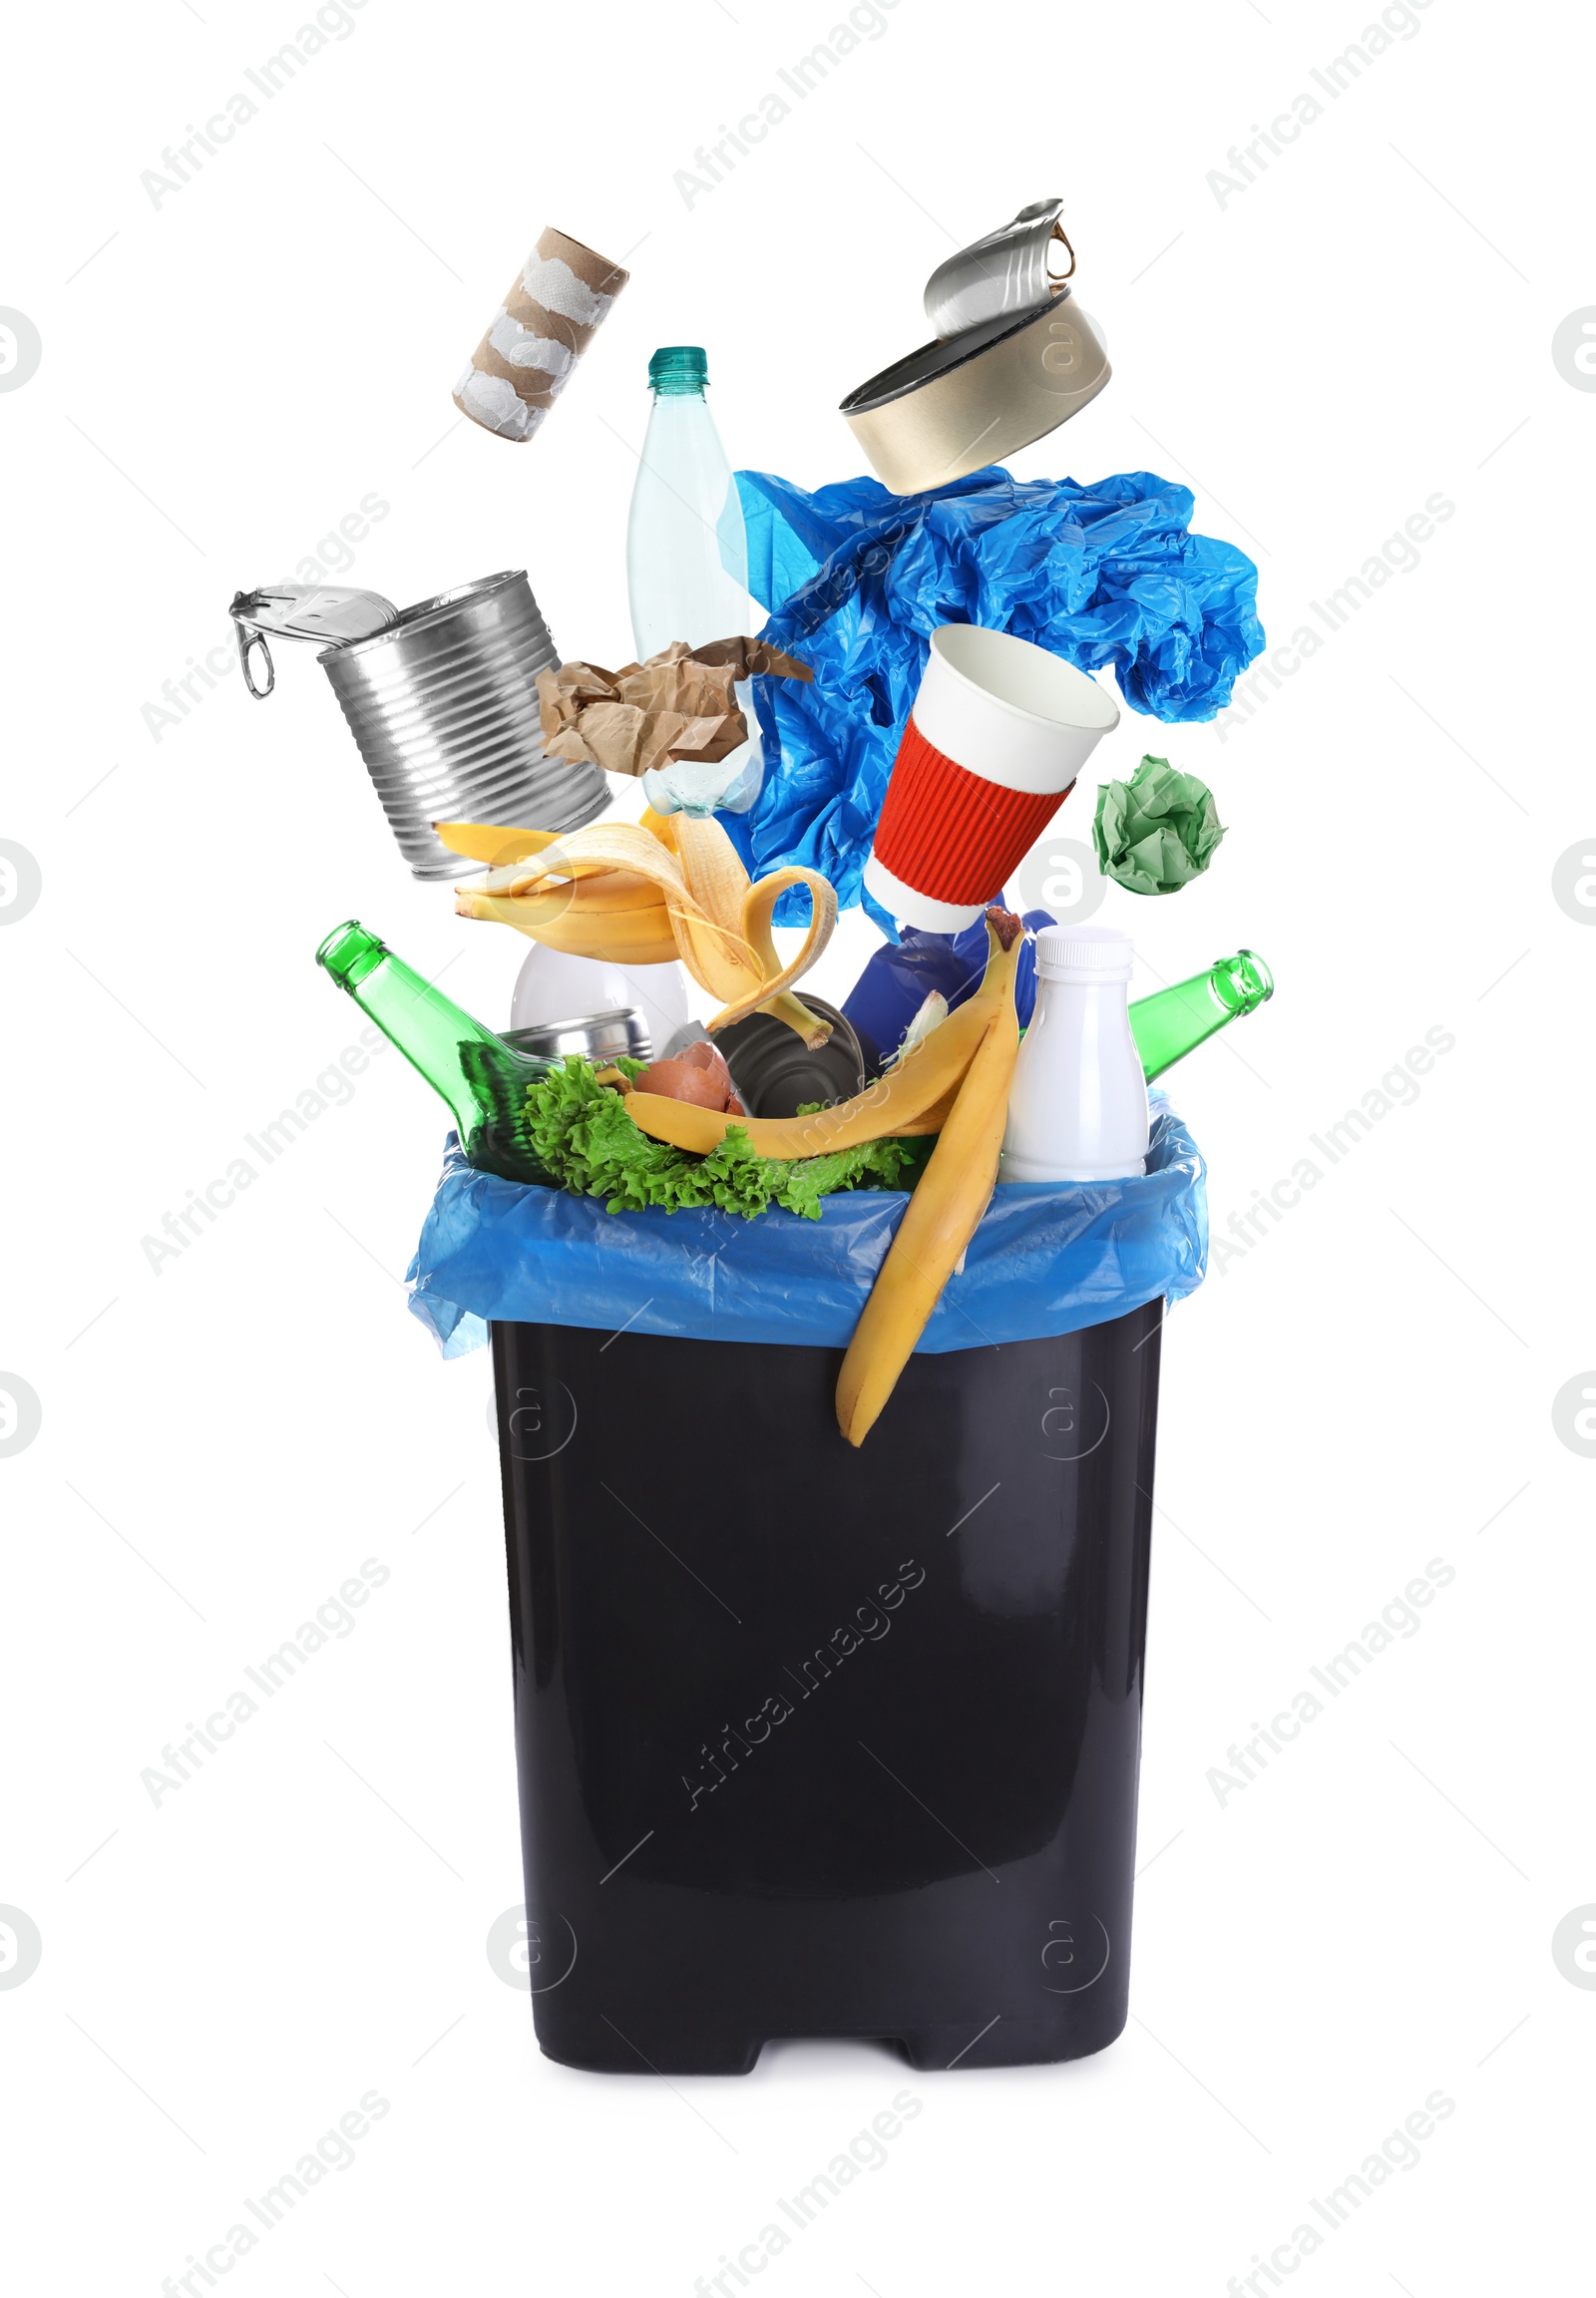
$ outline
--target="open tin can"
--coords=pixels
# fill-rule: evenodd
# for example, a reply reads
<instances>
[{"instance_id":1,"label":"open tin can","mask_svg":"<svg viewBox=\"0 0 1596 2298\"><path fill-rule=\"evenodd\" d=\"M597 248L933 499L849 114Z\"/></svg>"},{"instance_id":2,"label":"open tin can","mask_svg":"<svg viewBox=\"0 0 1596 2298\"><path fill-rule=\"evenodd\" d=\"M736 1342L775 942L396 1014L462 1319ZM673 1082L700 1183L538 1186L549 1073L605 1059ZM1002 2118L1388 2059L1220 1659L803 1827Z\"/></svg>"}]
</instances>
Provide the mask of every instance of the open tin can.
<instances>
[{"instance_id":1,"label":"open tin can","mask_svg":"<svg viewBox=\"0 0 1596 2298\"><path fill-rule=\"evenodd\" d=\"M998 314L948 339L927 344L864 383L842 403L841 411L878 475L893 493L906 496L930 491L1002 459L1046 435L1097 395L1111 378L1106 353L1092 325L1064 287L1038 310Z\"/></svg>"},{"instance_id":2,"label":"open tin can","mask_svg":"<svg viewBox=\"0 0 1596 2298\"><path fill-rule=\"evenodd\" d=\"M272 636L321 643L319 659L333 687L399 847L416 878L435 882L474 875L482 866L445 848L431 827L438 821L486 821L561 834L594 821L607 804L607 783L598 766L548 757L543 747L536 677L559 657L523 571L496 574L398 610L375 592L283 584L235 595L231 607L247 687L260 700L275 685L268 640ZM255 663L264 664L265 683L256 683Z\"/></svg>"},{"instance_id":3,"label":"open tin can","mask_svg":"<svg viewBox=\"0 0 1596 2298\"><path fill-rule=\"evenodd\" d=\"M841 412L878 476L894 493L906 496L938 490L1042 438L1102 391L1112 373L1098 331L1070 294L1076 256L1059 220L1063 202L1055 197L1032 202L1008 222L943 261L927 282L923 302L937 337L863 383L841 403ZM1068 256L1068 269L1054 268L1058 248Z\"/></svg>"}]
</instances>

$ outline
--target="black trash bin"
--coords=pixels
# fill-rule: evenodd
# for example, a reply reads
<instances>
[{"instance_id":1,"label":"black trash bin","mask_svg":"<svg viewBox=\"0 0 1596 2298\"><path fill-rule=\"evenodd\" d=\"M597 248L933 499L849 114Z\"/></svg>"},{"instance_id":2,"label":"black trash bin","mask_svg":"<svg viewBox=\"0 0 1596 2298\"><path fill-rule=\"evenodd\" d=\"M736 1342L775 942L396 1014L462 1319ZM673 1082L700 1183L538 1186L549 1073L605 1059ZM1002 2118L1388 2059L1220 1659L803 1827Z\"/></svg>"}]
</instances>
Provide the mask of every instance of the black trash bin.
<instances>
[{"instance_id":1,"label":"black trash bin","mask_svg":"<svg viewBox=\"0 0 1596 2298\"><path fill-rule=\"evenodd\" d=\"M1161 1301L1066 1337L913 1356L882 1418L857 1452L837 1432L833 1401L840 1351L505 1323L493 1327L509 1567L519 1768L536 2033L549 2057L590 2071L745 2074L770 2037L863 2037L896 2043L918 2069L1049 2063L1101 2050L1125 2024Z\"/></svg>"}]
</instances>

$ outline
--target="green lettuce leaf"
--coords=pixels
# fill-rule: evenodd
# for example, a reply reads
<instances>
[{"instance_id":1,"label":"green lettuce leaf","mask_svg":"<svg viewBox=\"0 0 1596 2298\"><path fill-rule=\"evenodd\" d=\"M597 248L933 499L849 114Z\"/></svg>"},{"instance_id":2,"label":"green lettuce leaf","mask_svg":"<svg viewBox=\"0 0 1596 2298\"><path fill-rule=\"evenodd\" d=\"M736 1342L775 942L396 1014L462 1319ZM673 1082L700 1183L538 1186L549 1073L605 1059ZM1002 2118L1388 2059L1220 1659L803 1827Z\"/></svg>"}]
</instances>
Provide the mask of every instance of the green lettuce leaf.
<instances>
[{"instance_id":1,"label":"green lettuce leaf","mask_svg":"<svg viewBox=\"0 0 1596 2298\"><path fill-rule=\"evenodd\" d=\"M575 1193L601 1197L610 1213L647 1208L710 1207L751 1219L773 1202L804 1218L820 1219L820 1198L840 1189L911 1186L929 1143L880 1140L799 1161L768 1160L756 1154L743 1127L731 1124L715 1150L702 1157L650 1139L628 1116L623 1095L598 1083L593 1066L580 1056L569 1056L564 1065L529 1086L526 1099L528 1137L542 1167L556 1184ZM633 1077L645 1064L623 1059L617 1066Z\"/></svg>"}]
</instances>

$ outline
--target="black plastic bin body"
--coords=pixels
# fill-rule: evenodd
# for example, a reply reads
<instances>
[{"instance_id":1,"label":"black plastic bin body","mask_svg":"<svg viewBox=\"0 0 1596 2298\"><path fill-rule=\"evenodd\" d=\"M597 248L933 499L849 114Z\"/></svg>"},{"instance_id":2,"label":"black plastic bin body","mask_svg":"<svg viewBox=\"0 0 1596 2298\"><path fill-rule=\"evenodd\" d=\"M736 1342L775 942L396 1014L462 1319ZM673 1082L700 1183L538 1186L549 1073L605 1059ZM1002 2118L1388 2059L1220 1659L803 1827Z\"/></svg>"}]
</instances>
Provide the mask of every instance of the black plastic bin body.
<instances>
[{"instance_id":1,"label":"black plastic bin body","mask_svg":"<svg viewBox=\"0 0 1596 2298\"><path fill-rule=\"evenodd\" d=\"M769 2037L871 2037L898 2043L916 2068L1053 2062L1101 2050L1125 2023L1161 1301L1062 1339L914 1356L862 1449L847 1446L833 1416L840 1351L507 1324L493 1328L509 1562L517 1735L535 2019L543 2051L577 2068L633 2073L748 2072Z\"/></svg>"}]
</instances>

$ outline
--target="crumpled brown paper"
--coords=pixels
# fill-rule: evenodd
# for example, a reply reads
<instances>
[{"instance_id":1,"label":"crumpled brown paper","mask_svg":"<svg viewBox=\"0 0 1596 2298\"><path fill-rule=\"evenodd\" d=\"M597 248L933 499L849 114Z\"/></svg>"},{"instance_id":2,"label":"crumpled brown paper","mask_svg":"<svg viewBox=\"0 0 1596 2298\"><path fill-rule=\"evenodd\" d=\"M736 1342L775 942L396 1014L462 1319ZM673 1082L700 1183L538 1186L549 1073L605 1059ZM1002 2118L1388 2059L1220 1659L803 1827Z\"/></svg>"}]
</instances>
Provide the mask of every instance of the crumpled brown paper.
<instances>
[{"instance_id":1,"label":"crumpled brown paper","mask_svg":"<svg viewBox=\"0 0 1596 2298\"><path fill-rule=\"evenodd\" d=\"M766 643L740 635L690 647L679 640L641 664L629 663L616 672L579 660L539 674L540 717L546 753L574 764L591 762L609 772L635 777L673 761L718 762L748 740L749 728L733 693L734 683L759 674L811 680L809 667Z\"/></svg>"}]
</instances>

